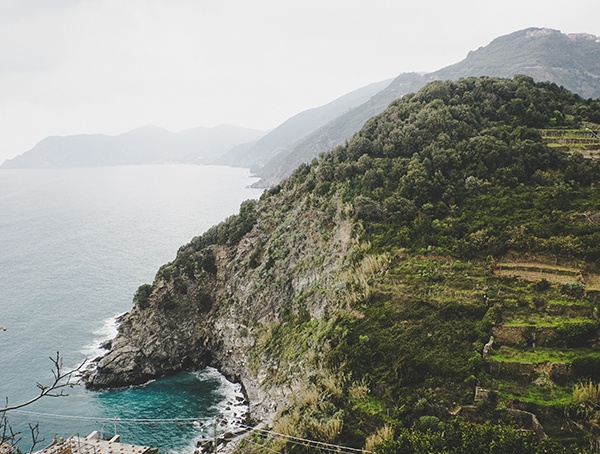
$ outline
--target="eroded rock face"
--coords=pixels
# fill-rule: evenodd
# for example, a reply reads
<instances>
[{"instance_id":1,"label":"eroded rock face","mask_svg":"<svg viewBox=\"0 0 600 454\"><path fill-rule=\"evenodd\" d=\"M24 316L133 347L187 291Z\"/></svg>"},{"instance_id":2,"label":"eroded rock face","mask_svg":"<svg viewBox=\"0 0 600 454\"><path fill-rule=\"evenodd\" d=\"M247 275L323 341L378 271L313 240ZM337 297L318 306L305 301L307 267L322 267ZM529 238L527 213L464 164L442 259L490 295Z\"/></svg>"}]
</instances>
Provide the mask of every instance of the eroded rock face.
<instances>
[{"instance_id":1,"label":"eroded rock face","mask_svg":"<svg viewBox=\"0 0 600 454\"><path fill-rule=\"evenodd\" d=\"M142 383L150 379L187 369L196 370L209 365L216 367L229 378L242 384L248 397L251 417L257 420L270 420L291 394L294 376L302 376L306 371L301 367L281 364L276 351L264 349L270 332L284 322L289 315L298 312L309 318L325 318L338 309L345 287L343 274L350 267L346 259L359 245L352 233L352 221L347 214L348 208L339 202L330 201L329 214L303 200L295 209L288 209L283 217L277 210L278 201L272 198L257 204L255 225L235 244L205 244L197 239L181 248L175 261L160 269L151 287L141 288L134 300L134 308L124 318L108 353L100 359L95 370L85 379L89 387L96 388L117 387ZM280 379L278 385L268 378L278 371Z\"/></svg>"}]
</instances>

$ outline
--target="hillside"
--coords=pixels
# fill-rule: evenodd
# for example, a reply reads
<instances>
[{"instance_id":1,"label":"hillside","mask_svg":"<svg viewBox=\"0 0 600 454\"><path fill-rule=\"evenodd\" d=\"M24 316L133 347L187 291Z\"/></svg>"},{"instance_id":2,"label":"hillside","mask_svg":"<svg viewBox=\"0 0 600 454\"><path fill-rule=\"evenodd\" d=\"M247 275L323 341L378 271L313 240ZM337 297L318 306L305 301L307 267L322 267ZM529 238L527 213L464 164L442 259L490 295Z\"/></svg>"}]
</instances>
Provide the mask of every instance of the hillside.
<instances>
[{"instance_id":1,"label":"hillside","mask_svg":"<svg viewBox=\"0 0 600 454\"><path fill-rule=\"evenodd\" d=\"M371 84L351 92L325 105L302 112L290 118L256 142L247 146L236 147L217 159L215 163L243 167L249 167L256 171L284 150L288 148L333 119L362 104L388 86L391 80Z\"/></svg>"},{"instance_id":2,"label":"hillside","mask_svg":"<svg viewBox=\"0 0 600 454\"><path fill-rule=\"evenodd\" d=\"M263 132L227 125L223 125L213 128L194 128L175 133L153 126L146 126L115 136L96 134L84 134L62 137L54 136L43 139L30 150L12 159L6 160L0 167L8 169L13 168L63 168L162 163L166 162L205 163L212 161L217 156L240 144L257 140L264 134Z\"/></svg>"},{"instance_id":3,"label":"hillside","mask_svg":"<svg viewBox=\"0 0 600 454\"><path fill-rule=\"evenodd\" d=\"M462 61L431 74L427 79L456 80L461 77L480 76L512 77L516 74L525 74L539 81L550 81L562 86L578 94L584 98L600 98L600 37L587 34L563 34L556 30L544 28L530 28L497 38L488 45L472 52Z\"/></svg>"},{"instance_id":4,"label":"hillside","mask_svg":"<svg viewBox=\"0 0 600 454\"><path fill-rule=\"evenodd\" d=\"M416 91L432 80L457 80L462 77L477 76L510 77L519 74L528 75L536 80L553 82L579 94L585 98L600 98L600 38L582 33L567 35L555 30L540 28L530 28L497 38L488 45L472 52L461 62L428 74L401 74L390 85L364 104L340 116L305 138L302 142L288 148L262 167L258 173L263 179L257 184L262 187L270 187L292 172L300 163L309 162L323 152L343 143L361 128L368 119L384 110L391 102L407 93Z\"/></svg>"},{"instance_id":5,"label":"hillside","mask_svg":"<svg viewBox=\"0 0 600 454\"><path fill-rule=\"evenodd\" d=\"M179 249L176 259L159 270L153 283L140 287L111 347L87 382L93 387L124 386L181 370L214 365L246 388L253 423L267 424L274 433L390 453L577 452L585 443L597 440L594 385L600 378L599 302L600 216L600 165L577 151L547 141L548 131L600 129L600 101L585 100L555 85L520 76L513 79L469 78L454 82L435 82L393 103L348 142L309 164L302 165L287 179L255 201L244 202L239 213ZM256 435L239 446L240 452L307 452L289 438Z\"/></svg>"}]
</instances>

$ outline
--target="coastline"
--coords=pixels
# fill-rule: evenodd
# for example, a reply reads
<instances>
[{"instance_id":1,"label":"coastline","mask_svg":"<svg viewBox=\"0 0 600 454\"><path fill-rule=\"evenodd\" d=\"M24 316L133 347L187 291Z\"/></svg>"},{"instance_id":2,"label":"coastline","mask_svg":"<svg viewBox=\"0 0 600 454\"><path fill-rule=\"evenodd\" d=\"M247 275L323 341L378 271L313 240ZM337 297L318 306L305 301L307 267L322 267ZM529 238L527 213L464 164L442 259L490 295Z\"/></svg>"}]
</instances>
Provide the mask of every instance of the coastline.
<instances>
[{"instance_id":1,"label":"coastline","mask_svg":"<svg viewBox=\"0 0 600 454\"><path fill-rule=\"evenodd\" d=\"M242 381L239 377L228 375L217 368L209 365L199 370L190 371L201 381L207 380L215 380L220 383L217 392L221 397L220 402L206 409L207 411L214 410L219 415L214 418L217 425L217 436L222 452L231 452L236 442L241 436L250 430L243 426L250 425L249 400L246 390ZM96 336L93 342L85 346L81 351L86 357L86 366L81 372L81 376L87 387L87 378L94 373L99 361L110 351L112 343L118 332L119 327L128 312L124 312L108 318L103 321L103 326L92 333ZM187 447L183 449L181 453L191 453L209 444L214 438L214 425L203 420L194 422L193 427L198 430L192 437ZM161 378L157 377L137 385L130 385L125 388L138 387L143 387ZM115 391L123 388L111 388ZM165 377L174 374L166 374Z\"/></svg>"}]
</instances>

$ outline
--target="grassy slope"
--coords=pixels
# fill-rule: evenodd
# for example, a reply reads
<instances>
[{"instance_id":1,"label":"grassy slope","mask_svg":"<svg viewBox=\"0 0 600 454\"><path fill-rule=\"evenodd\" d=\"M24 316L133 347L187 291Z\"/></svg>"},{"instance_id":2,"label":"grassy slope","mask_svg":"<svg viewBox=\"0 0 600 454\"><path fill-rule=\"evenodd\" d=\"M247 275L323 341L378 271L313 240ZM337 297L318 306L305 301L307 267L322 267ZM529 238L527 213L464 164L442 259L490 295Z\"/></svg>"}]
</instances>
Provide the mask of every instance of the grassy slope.
<instances>
[{"instance_id":1,"label":"grassy slope","mask_svg":"<svg viewBox=\"0 0 600 454\"><path fill-rule=\"evenodd\" d=\"M517 314L534 316L551 301L571 299L596 306L597 297L575 281L563 285L542 280L533 282L494 274L495 263L511 253L527 261L530 256L556 265L576 263L584 273L596 274L600 250L600 231L584 214L600 212L599 164L546 145L539 131L551 127L577 129L583 120L592 125L600 123L600 102L582 99L552 84L535 84L530 78L519 76L512 80L485 78L435 83L392 104L383 114L372 119L349 143L298 169L288 180L265 194L257 206L257 218L243 213L198 239L199 247L220 242L235 243L263 217L261 210L289 209L297 201L310 200L311 209L326 214L340 205L347 207L356 232L361 233L361 244L346 261L353 269L338 282L348 296L333 313L312 318L295 309L278 325L267 327L250 354L253 361L275 359L279 367L268 379L296 389L294 396L273 426L275 431L360 447L386 425L402 439L405 428L417 427L423 417L450 418L450 410L473 403L475 385L487 386L498 393L501 406L535 408L568 404L571 382L585 378L584 371L563 383L558 397L526 387L517 388L511 380L495 378L480 353L493 328ZM590 349L598 328L575 342L558 341L554 348ZM285 442L255 439L270 449L283 450ZM302 364L302 376L294 376L295 364ZM287 452L304 452L300 447L287 445ZM318 260L306 259L306 266L319 267ZM296 308L302 307L302 294L293 301ZM329 241L326 228L321 239ZM332 288L312 290L331 293Z\"/></svg>"}]
</instances>

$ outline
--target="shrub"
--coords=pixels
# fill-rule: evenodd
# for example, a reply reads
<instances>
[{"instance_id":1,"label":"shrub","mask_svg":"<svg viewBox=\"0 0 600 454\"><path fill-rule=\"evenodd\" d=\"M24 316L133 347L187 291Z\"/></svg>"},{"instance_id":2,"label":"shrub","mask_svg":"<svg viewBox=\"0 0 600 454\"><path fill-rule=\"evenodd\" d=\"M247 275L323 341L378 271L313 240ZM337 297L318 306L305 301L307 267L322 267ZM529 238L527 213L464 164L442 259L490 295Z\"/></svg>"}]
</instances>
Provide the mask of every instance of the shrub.
<instances>
[{"instance_id":1,"label":"shrub","mask_svg":"<svg viewBox=\"0 0 600 454\"><path fill-rule=\"evenodd\" d=\"M212 308L213 302L212 298L210 294L203 290L200 290L196 293L195 298L197 307L200 312L208 312Z\"/></svg>"},{"instance_id":2,"label":"shrub","mask_svg":"<svg viewBox=\"0 0 600 454\"><path fill-rule=\"evenodd\" d=\"M583 298L585 291L585 287L582 283L576 282L570 282L563 285L562 288L562 293L568 296L575 298Z\"/></svg>"},{"instance_id":3,"label":"shrub","mask_svg":"<svg viewBox=\"0 0 600 454\"><path fill-rule=\"evenodd\" d=\"M367 197L359 196L354 199L354 208L355 214L358 219L367 220L378 220L382 218L383 212L379 204L375 201Z\"/></svg>"},{"instance_id":4,"label":"shrub","mask_svg":"<svg viewBox=\"0 0 600 454\"><path fill-rule=\"evenodd\" d=\"M598 322L591 320L586 320L584 321L566 321L557 326L557 332L558 340L567 346L572 347L581 346L587 342L595 334L598 329Z\"/></svg>"},{"instance_id":5,"label":"shrub","mask_svg":"<svg viewBox=\"0 0 600 454\"><path fill-rule=\"evenodd\" d=\"M396 440L382 443L375 448L375 452L379 454L395 454L400 453L423 454L485 454L508 453L518 454L543 453L565 454L579 452L572 447L568 449L547 438L539 438L533 433L499 425L452 422L444 424L444 430L440 431L403 429Z\"/></svg>"},{"instance_id":6,"label":"shrub","mask_svg":"<svg viewBox=\"0 0 600 454\"><path fill-rule=\"evenodd\" d=\"M144 309L149 307L149 298L152 292L152 286L148 284L144 284L139 287L134 296L134 304L140 309Z\"/></svg>"},{"instance_id":7,"label":"shrub","mask_svg":"<svg viewBox=\"0 0 600 454\"><path fill-rule=\"evenodd\" d=\"M420 417L418 421L418 428L422 430L436 430L440 428L441 421L438 417L434 416L425 415Z\"/></svg>"},{"instance_id":8,"label":"shrub","mask_svg":"<svg viewBox=\"0 0 600 454\"><path fill-rule=\"evenodd\" d=\"M591 355L582 356L574 359L572 363L573 371L577 378L586 378L597 381L600 381L600 355L596 354L597 355L589 354Z\"/></svg>"}]
</instances>

